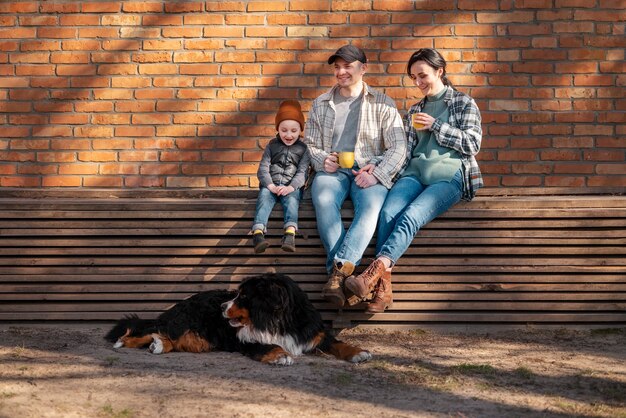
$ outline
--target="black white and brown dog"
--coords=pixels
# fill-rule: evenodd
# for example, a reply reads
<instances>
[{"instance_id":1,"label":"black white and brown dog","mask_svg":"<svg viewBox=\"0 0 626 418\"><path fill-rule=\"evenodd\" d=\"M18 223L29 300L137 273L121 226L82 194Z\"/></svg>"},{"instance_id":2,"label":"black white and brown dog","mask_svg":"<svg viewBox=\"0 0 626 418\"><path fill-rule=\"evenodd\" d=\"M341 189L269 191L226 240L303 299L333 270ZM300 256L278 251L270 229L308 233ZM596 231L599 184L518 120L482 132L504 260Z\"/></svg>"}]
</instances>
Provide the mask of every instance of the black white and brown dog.
<instances>
[{"instance_id":1,"label":"black white and brown dog","mask_svg":"<svg viewBox=\"0 0 626 418\"><path fill-rule=\"evenodd\" d=\"M127 347L132 348L148 347L150 352L158 354L174 351L195 352L221 351L238 352L267 364L291 365L295 356L308 353L326 353L353 363L361 363L372 358L368 351L337 340L324 325L321 316L306 295L290 277L279 274L266 274L247 278L240 285L237 291L219 290L200 292L178 303L154 319L141 319L134 315L120 320L104 338L113 343L115 348Z\"/></svg>"}]
</instances>

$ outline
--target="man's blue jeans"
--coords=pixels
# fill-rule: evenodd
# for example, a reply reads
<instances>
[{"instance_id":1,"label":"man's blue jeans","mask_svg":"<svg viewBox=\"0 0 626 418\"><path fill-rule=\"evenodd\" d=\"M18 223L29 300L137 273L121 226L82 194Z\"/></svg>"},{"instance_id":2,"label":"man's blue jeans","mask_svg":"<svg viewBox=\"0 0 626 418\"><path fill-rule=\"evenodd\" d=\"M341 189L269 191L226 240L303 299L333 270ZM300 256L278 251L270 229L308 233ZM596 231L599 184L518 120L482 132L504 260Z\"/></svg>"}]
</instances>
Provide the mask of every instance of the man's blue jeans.
<instances>
[{"instance_id":1,"label":"man's blue jeans","mask_svg":"<svg viewBox=\"0 0 626 418\"><path fill-rule=\"evenodd\" d=\"M354 181L355 177L349 169L340 169L335 173L317 172L313 180L311 192L316 214L317 226L321 239L327 254L326 269L330 273L335 262L349 262L358 265L365 250L374 234L378 217L388 192L387 188L380 184L365 188L358 187ZM341 208L348 195L352 199L354 210L354 215L352 223L346 232L341 217Z\"/></svg>"},{"instance_id":2,"label":"man's blue jeans","mask_svg":"<svg viewBox=\"0 0 626 418\"><path fill-rule=\"evenodd\" d=\"M462 174L460 170L450 182L443 181L428 185L423 185L417 178L410 176L400 178L393 186L388 195L378 222L376 257L383 256L391 260L393 264L406 252L418 231L425 225L446 211L461 199L463 186L462 181Z\"/></svg>"},{"instance_id":3,"label":"man's blue jeans","mask_svg":"<svg viewBox=\"0 0 626 418\"><path fill-rule=\"evenodd\" d=\"M256 210L252 228L253 231L259 229L265 232L269 217L277 201L280 201L283 208L284 216L284 228L292 226L297 230L299 204L301 196L301 188L285 196L279 196L271 192L268 188L262 187L259 192L256 204Z\"/></svg>"}]
</instances>

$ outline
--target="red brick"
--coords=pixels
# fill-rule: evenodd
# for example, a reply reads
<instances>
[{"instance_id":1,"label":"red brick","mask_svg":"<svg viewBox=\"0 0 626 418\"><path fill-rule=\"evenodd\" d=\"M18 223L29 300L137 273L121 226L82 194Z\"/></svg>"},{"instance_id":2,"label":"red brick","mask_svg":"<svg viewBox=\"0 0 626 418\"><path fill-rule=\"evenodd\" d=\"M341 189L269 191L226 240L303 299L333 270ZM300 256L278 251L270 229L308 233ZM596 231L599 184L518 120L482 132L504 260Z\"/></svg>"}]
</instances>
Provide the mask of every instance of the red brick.
<instances>
[{"instance_id":1,"label":"red brick","mask_svg":"<svg viewBox=\"0 0 626 418\"><path fill-rule=\"evenodd\" d=\"M61 45L63 50L74 50L95 51L101 49L101 45L99 41L95 40L82 40L78 41L62 41Z\"/></svg>"},{"instance_id":2,"label":"red brick","mask_svg":"<svg viewBox=\"0 0 626 418\"><path fill-rule=\"evenodd\" d=\"M135 124L149 124L147 125L170 124L171 122L171 116L167 114L150 113L148 114L132 114L132 123Z\"/></svg>"},{"instance_id":3,"label":"red brick","mask_svg":"<svg viewBox=\"0 0 626 418\"><path fill-rule=\"evenodd\" d=\"M86 2L82 4L82 13L115 13L121 11L121 2L96 2L94 3Z\"/></svg>"},{"instance_id":4,"label":"red brick","mask_svg":"<svg viewBox=\"0 0 626 418\"><path fill-rule=\"evenodd\" d=\"M36 174L45 175L58 174L58 168L56 164L46 165L39 165L41 164L33 165L28 165L20 164L16 173L29 175ZM4 174L12 174L10 173L1 173Z\"/></svg>"},{"instance_id":5,"label":"red brick","mask_svg":"<svg viewBox=\"0 0 626 418\"><path fill-rule=\"evenodd\" d=\"M140 164L140 174L145 175L171 175L178 174L182 173L178 164L157 163L159 164Z\"/></svg>"},{"instance_id":6,"label":"red brick","mask_svg":"<svg viewBox=\"0 0 626 418\"><path fill-rule=\"evenodd\" d=\"M574 163L558 163L554 164L554 174L594 174L594 164L582 164L579 162Z\"/></svg>"},{"instance_id":7,"label":"red brick","mask_svg":"<svg viewBox=\"0 0 626 418\"><path fill-rule=\"evenodd\" d=\"M531 109L538 111L563 111L572 110L572 104L570 100L532 100L531 103Z\"/></svg>"},{"instance_id":8,"label":"red brick","mask_svg":"<svg viewBox=\"0 0 626 418\"><path fill-rule=\"evenodd\" d=\"M598 164L596 167L596 173L602 175L622 175L622 176L626 174L626 164Z\"/></svg>"},{"instance_id":9,"label":"red brick","mask_svg":"<svg viewBox=\"0 0 626 418\"><path fill-rule=\"evenodd\" d=\"M212 175L221 174L222 172L221 166L216 164L182 164L182 174L187 175Z\"/></svg>"},{"instance_id":10,"label":"red brick","mask_svg":"<svg viewBox=\"0 0 626 418\"><path fill-rule=\"evenodd\" d=\"M245 1L207 1L206 6L206 10L210 12L220 11L224 11L241 12L245 11Z\"/></svg>"},{"instance_id":11,"label":"red brick","mask_svg":"<svg viewBox=\"0 0 626 418\"><path fill-rule=\"evenodd\" d=\"M134 139L134 148L138 150L141 149L167 149L174 148L174 140L170 138L153 138L147 139L143 138Z\"/></svg>"},{"instance_id":12,"label":"red brick","mask_svg":"<svg viewBox=\"0 0 626 418\"><path fill-rule=\"evenodd\" d=\"M561 112L555 114L555 122L562 123L571 123L592 122L595 118L595 114L592 112Z\"/></svg>"},{"instance_id":13,"label":"red brick","mask_svg":"<svg viewBox=\"0 0 626 418\"><path fill-rule=\"evenodd\" d=\"M27 90L9 90L9 98L12 100L44 100L49 98L50 96L48 91L39 89L35 90Z\"/></svg>"},{"instance_id":14,"label":"red brick","mask_svg":"<svg viewBox=\"0 0 626 418\"><path fill-rule=\"evenodd\" d=\"M537 159L537 155L534 151L526 150L519 150L515 151L498 151L498 161L534 161Z\"/></svg>"},{"instance_id":15,"label":"red brick","mask_svg":"<svg viewBox=\"0 0 626 418\"><path fill-rule=\"evenodd\" d=\"M32 135L35 137L68 137L73 135L71 127L65 126L34 126L32 129Z\"/></svg>"},{"instance_id":16,"label":"red brick","mask_svg":"<svg viewBox=\"0 0 626 418\"><path fill-rule=\"evenodd\" d=\"M572 84L572 77L564 75L556 76L551 76L543 75L541 76L532 76L531 80L533 85L544 86L568 86Z\"/></svg>"},{"instance_id":17,"label":"red brick","mask_svg":"<svg viewBox=\"0 0 626 418\"><path fill-rule=\"evenodd\" d=\"M553 169L552 164L548 164L544 162L539 163L533 163L515 164L511 164L510 172L514 174L542 174L546 175L552 173Z\"/></svg>"},{"instance_id":18,"label":"red brick","mask_svg":"<svg viewBox=\"0 0 626 418\"><path fill-rule=\"evenodd\" d=\"M158 155L157 151L119 151L119 161L158 161Z\"/></svg>"},{"instance_id":19,"label":"red brick","mask_svg":"<svg viewBox=\"0 0 626 418\"><path fill-rule=\"evenodd\" d=\"M142 177L130 176L124 178L124 186L129 188L157 187L161 188L165 186L165 180L161 178L151 177Z\"/></svg>"},{"instance_id":20,"label":"red brick","mask_svg":"<svg viewBox=\"0 0 626 418\"><path fill-rule=\"evenodd\" d=\"M232 165L223 165L223 173L229 175L245 174L252 175L256 174L258 168L258 164L236 164Z\"/></svg>"},{"instance_id":21,"label":"red brick","mask_svg":"<svg viewBox=\"0 0 626 418\"><path fill-rule=\"evenodd\" d=\"M605 136L610 136L614 134L614 129L612 125L599 125L595 124L591 125L585 125L577 124L574 128L574 135L582 135Z\"/></svg>"},{"instance_id":22,"label":"red brick","mask_svg":"<svg viewBox=\"0 0 626 418\"><path fill-rule=\"evenodd\" d=\"M70 164L62 164L58 165L58 175L92 175L98 173L98 168L96 164L84 163L76 164L76 163Z\"/></svg>"},{"instance_id":23,"label":"red brick","mask_svg":"<svg viewBox=\"0 0 626 418\"><path fill-rule=\"evenodd\" d=\"M35 28L19 28L21 29L14 28L9 29L0 29L0 39L22 39L37 38L37 32Z\"/></svg>"},{"instance_id":24,"label":"red brick","mask_svg":"<svg viewBox=\"0 0 626 418\"><path fill-rule=\"evenodd\" d=\"M91 140L85 139L81 139L70 138L66 139L50 139L50 148L53 150L89 150L91 147Z\"/></svg>"},{"instance_id":25,"label":"red brick","mask_svg":"<svg viewBox=\"0 0 626 418\"><path fill-rule=\"evenodd\" d=\"M172 99L174 96L174 89L158 89L145 89L139 90L135 92L135 98L140 100L149 99Z\"/></svg>"},{"instance_id":26,"label":"red brick","mask_svg":"<svg viewBox=\"0 0 626 418\"><path fill-rule=\"evenodd\" d=\"M562 187L577 188L584 187L585 183L585 177L576 177L569 175L567 176L553 176L545 178L545 185L548 187Z\"/></svg>"},{"instance_id":27,"label":"red brick","mask_svg":"<svg viewBox=\"0 0 626 418\"><path fill-rule=\"evenodd\" d=\"M540 152L540 159L543 161L577 161L581 160L581 152L577 150L558 149L556 150L548 150Z\"/></svg>"},{"instance_id":28,"label":"red brick","mask_svg":"<svg viewBox=\"0 0 626 418\"><path fill-rule=\"evenodd\" d=\"M170 3L165 3L165 11L169 13L181 13L198 12L202 12L204 9L204 2L192 2Z\"/></svg>"},{"instance_id":29,"label":"red brick","mask_svg":"<svg viewBox=\"0 0 626 418\"><path fill-rule=\"evenodd\" d=\"M9 162L13 161L18 162L25 162L29 161L32 162L37 160L35 152L23 152L0 152L0 161L5 162Z\"/></svg>"},{"instance_id":30,"label":"red brick","mask_svg":"<svg viewBox=\"0 0 626 418\"><path fill-rule=\"evenodd\" d=\"M587 179L587 185L591 187L626 187L626 176L595 176Z\"/></svg>"},{"instance_id":31,"label":"red brick","mask_svg":"<svg viewBox=\"0 0 626 418\"><path fill-rule=\"evenodd\" d=\"M4 177L0 177L0 186L5 187L39 187L41 182L39 177L8 177L2 176Z\"/></svg>"},{"instance_id":32,"label":"red brick","mask_svg":"<svg viewBox=\"0 0 626 418\"><path fill-rule=\"evenodd\" d=\"M331 9L333 13L341 11L366 11L371 10L373 5L371 1L367 0L332 0ZM374 3L375 8L376 3Z\"/></svg>"},{"instance_id":33,"label":"red brick","mask_svg":"<svg viewBox=\"0 0 626 418\"><path fill-rule=\"evenodd\" d=\"M151 100L144 100L142 101L121 101L116 103L115 108L116 112L153 112L156 108L155 101Z\"/></svg>"},{"instance_id":34,"label":"red brick","mask_svg":"<svg viewBox=\"0 0 626 418\"><path fill-rule=\"evenodd\" d=\"M206 187L207 183L206 179L203 177L168 177L166 180L167 187L178 188L201 188Z\"/></svg>"},{"instance_id":35,"label":"red brick","mask_svg":"<svg viewBox=\"0 0 626 418\"><path fill-rule=\"evenodd\" d=\"M507 176L502 178L502 185L506 187L527 187L540 186L542 183L542 177L536 176L525 176L517 175L515 176Z\"/></svg>"},{"instance_id":36,"label":"red brick","mask_svg":"<svg viewBox=\"0 0 626 418\"><path fill-rule=\"evenodd\" d=\"M207 179L209 187L243 187L248 186L248 177L233 177L220 176L216 177L210 177Z\"/></svg>"},{"instance_id":37,"label":"red brick","mask_svg":"<svg viewBox=\"0 0 626 418\"><path fill-rule=\"evenodd\" d=\"M95 177L83 177L83 187L100 187L113 188L117 188L121 187L123 183L123 179L119 177L106 177L99 176Z\"/></svg>"},{"instance_id":38,"label":"red brick","mask_svg":"<svg viewBox=\"0 0 626 418\"><path fill-rule=\"evenodd\" d=\"M312 25L326 25L347 24L348 20L348 14L342 13L332 12L334 13L321 13L309 14L308 19L308 23ZM352 24L364 23L362 22L358 22L353 20L355 15L351 15L350 19ZM290 24L298 24L302 25L306 24L306 20L295 22ZM271 23L278 24L282 23L277 20L273 19ZM386 20L389 20L388 16Z\"/></svg>"},{"instance_id":39,"label":"red brick","mask_svg":"<svg viewBox=\"0 0 626 418\"><path fill-rule=\"evenodd\" d=\"M117 163L103 163L99 165L99 174L106 175L130 175L139 173L139 164Z\"/></svg>"},{"instance_id":40,"label":"red brick","mask_svg":"<svg viewBox=\"0 0 626 418\"><path fill-rule=\"evenodd\" d=\"M114 131L116 136L121 137L151 137L155 135L156 129L155 127L131 126L123 126L119 127L116 127Z\"/></svg>"},{"instance_id":41,"label":"red brick","mask_svg":"<svg viewBox=\"0 0 626 418\"><path fill-rule=\"evenodd\" d=\"M158 126L156 135L159 136L185 137L189 137L196 136L196 126L191 125L187 126L182 126Z\"/></svg>"},{"instance_id":42,"label":"red brick","mask_svg":"<svg viewBox=\"0 0 626 418\"><path fill-rule=\"evenodd\" d=\"M39 2L32 1L30 2L8 2L4 4L0 2L0 13L33 13L37 12L38 8Z\"/></svg>"},{"instance_id":43,"label":"red brick","mask_svg":"<svg viewBox=\"0 0 626 418\"><path fill-rule=\"evenodd\" d=\"M551 146L551 142L550 138L524 137L515 137L511 139L510 147L513 149L533 149L548 148Z\"/></svg>"}]
</instances>

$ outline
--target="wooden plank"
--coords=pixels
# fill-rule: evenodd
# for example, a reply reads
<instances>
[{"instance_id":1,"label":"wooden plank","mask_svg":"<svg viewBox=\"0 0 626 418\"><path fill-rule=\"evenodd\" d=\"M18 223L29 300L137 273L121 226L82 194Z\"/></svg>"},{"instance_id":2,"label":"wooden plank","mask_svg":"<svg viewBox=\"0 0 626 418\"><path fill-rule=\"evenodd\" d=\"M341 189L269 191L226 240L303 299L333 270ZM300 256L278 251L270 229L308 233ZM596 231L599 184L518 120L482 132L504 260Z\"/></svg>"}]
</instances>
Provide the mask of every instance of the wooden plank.
<instances>
[{"instance_id":1,"label":"wooden plank","mask_svg":"<svg viewBox=\"0 0 626 418\"><path fill-rule=\"evenodd\" d=\"M49 256L117 256L123 255L173 257L203 256L209 253L213 256L223 256L227 255L236 256L254 256L252 248L247 241L245 246L233 247L190 247L181 248L169 247L98 247L90 248L80 247L58 248L34 248L24 247L0 248L0 256L17 256L21 258ZM548 256L563 256L626 255L626 246L520 246L484 246L443 247L439 246L430 246L410 247L403 257L419 255L447 255L452 252L458 255L471 255L484 256L488 255L505 256L529 256L533 257ZM296 255L287 255L277 246L279 242L274 242L274 246L270 246L264 254L300 258ZM319 245L305 248L308 256L316 255L325 256L325 250ZM301 251L303 247L302 242L298 241L298 247Z\"/></svg>"},{"instance_id":2,"label":"wooden plank","mask_svg":"<svg viewBox=\"0 0 626 418\"><path fill-rule=\"evenodd\" d=\"M324 265L326 256L302 255L295 257L274 257L266 254L254 256L247 254L239 257L234 255L223 256L207 254L201 257L190 256L155 257L145 256L121 257L97 257L93 256L77 257L73 256L63 257L50 257L24 258L14 257L0 258L0 266L51 266L70 265L74 266L97 265L103 266L122 265L131 266L150 265L193 266L198 269L206 266L257 265L261 266L274 265L304 265L315 264ZM607 268L614 267L626 273L626 257L613 256L599 257L565 257L513 256L509 257L473 256L470 262L467 258L447 255L434 258L430 255L416 257L406 256L401 259L402 265L410 265L419 268L423 266L442 266L442 272L451 267L466 266L470 263L475 267L541 267L566 266L570 267L583 266L601 266Z\"/></svg>"},{"instance_id":3,"label":"wooden plank","mask_svg":"<svg viewBox=\"0 0 626 418\"><path fill-rule=\"evenodd\" d=\"M0 290L6 284L46 282L53 284L59 282L81 282L86 283L109 282L113 283L122 282L148 282L152 283L165 282L228 282L238 283L250 274L224 274L220 272L195 273L162 273L136 274L114 270L105 275L103 272L82 274L67 274L62 272L39 274L5 274L0 271ZM456 273L447 274L433 273L424 274L410 271L405 267L399 266L394 270L393 277L394 283L482 283L486 284L499 283L615 283L625 283L623 274L534 274L492 274L488 275ZM289 272L290 276L297 282L315 282L321 285L326 282L327 277L324 271L318 268L318 272L302 274L302 269Z\"/></svg>"},{"instance_id":4,"label":"wooden plank","mask_svg":"<svg viewBox=\"0 0 626 418\"><path fill-rule=\"evenodd\" d=\"M172 300L160 302L142 301L129 302L107 301L99 303L90 300L84 303L68 302L27 303L9 304L3 307L2 311L14 313L25 312L34 312L42 309L47 312L76 312L80 311L97 312L126 312L139 310L162 311L173 305L178 300ZM527 313L538 311L560 312L564 311L595 312L600 311L607 312L617 312L622 313L626 311L626 302L621 303L611 302L590 302L586 303L565 301L560 303L548 302L516 302L510 301L506 302L490 301L488 307L489 311L497 311L503 313L509 313L520 311ZM396 302L386 313L401 314L408 312L423 311L441 311L446 312L463 311L470 312L486 310L485 301L475 302L464 302L451 301L443 302L434 301L430 302ZM344 308L343 313L349 314L362 312L362 308ZM320 310L328 309L333 310L331 306L325 303L314 303L315 307Z\"/></svg>"},{"instance_id":5,"label":"wooden plank","mask_svg":"<svg viewBox=\"0 0 626 418\"><path fill-rule=\"evenodd\" d=\"M477 283L402 283L394 282L393 286L394 292L470 292L501 294L509 292L626 292L626 282L616 283L501 283L494 286ZM47 285L38 283L22 285L2 284L2 293L97 293L101 292L108 293L115 291L120 293L137 294L152 292L196 292L220 288L231 288L230 284L236 286L238 282L228 283L199 283L178 282L174 283L115 283L111 285L103 283L75 284L61 284ZM320 291L320 284L300 283L300 287L307 292Z\"/></svg>"},{"instance_id":6,"label":"wooden plank","mask_svg":"<svg viewBox=\"0 0 626 418\"><path fill-rule=\"evenodd\" d=\"M202 290L223 289L233 290L238 286L237 282L229 283L215 283L202 286L198 284L186 286L182 289L173 285L169 290L155 289L143 292L138 297L137 292L119 292L116 286L101 286L97 292L87 291L83 288L70 292L68 288L62 289L40 287L27 291L18 292L8 287L0 289L0 300L4 302L0 310L9 310L8 306L26 301L100 301L104 302L129 301L136 303L141 303L149 301L180 301ZM567 302L600 302L608 306L612 303L626 303L626 292L620 291L586 291L582 292L570 287L567 291L553 291L549 290L505 292L499 291L452 291L422 290L415 292L403 290L394 285L394 301L403 302L421 302L446 301L465 302L469 301L484 302L548 302L556 303ZM304 283L300 285L307 293L310 300L320 303L324 303L321 291L321 284Z\"/></svg>"},{"instance_id":7,"label":"wooden plank","mask_svg":"<svg viewBox=\"0 0 626 418\"><path fill-rule=\"evenodd\" d=\"M436 312L432 313L384 314L368 315L355 313L345 314L340 317L343 322L355 326L362 322L372 325L376 324L380 326L402 323L417 326L426 323L445 323L468 324L480 323L491 324L497 323L501 324L512 323L527 324L531 323L546 324L618 324L626 323L626 313L555 313L550 311L534 313L503 313L496 311L485 311L487 312L474 314L460 313ZM120 319L127 313L135 313L146 319L154 318L159 315L161 311L103 312L37 312L0 312L0 321L112 321ZM331 312L321 312L324 321L338 320L338 314Z\"/></svg>"},{"instance_id":8,"label":"wooden plank","mask_svg":"<svg viewBox=\"0 0 626 418\"><path fill-rule=\"evenodd\" d=\"M117 265L103 266L86 264L77 266L69 264L61 266L10 266L0 267L1 275L46 274L62 276L68 274L81 274L85 275L98 274L124 275L131 274L160 274L168 272L177 274L181 276L202 273L207 275L220 273L247 274L253 275L268 272L278 272L286 274L290 274L302 272L302 266L278 263L255 265L231 263L218 266L211 265L193 266L170 266L165 261L161 265L138 265L133 266ZM623 267L617 267L600 265L580 266L557 265L553 266L530 265L526 266L479 266L467 265L463 266L425 265L421 266L416 270L414 266L406 266L401 259L394 271L412 272L417 270L421 274L461 273L470 274L566 274L611 274L624 276L626 272ZM325 267L322 261L318 261L305 267L310 274L326 277Z\"/></svg>"}]
</instances>

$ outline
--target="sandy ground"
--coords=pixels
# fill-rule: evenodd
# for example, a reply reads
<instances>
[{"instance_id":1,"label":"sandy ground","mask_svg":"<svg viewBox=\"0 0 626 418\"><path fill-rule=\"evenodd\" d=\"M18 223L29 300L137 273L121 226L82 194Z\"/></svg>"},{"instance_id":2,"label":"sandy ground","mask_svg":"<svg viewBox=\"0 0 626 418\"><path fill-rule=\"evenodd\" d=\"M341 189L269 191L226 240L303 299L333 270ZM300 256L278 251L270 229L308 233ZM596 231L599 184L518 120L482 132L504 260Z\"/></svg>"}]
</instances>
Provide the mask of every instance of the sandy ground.
<instances>
[{"instance_id":1,"label":"sandy ground","mask_svg":"<svg viewBox=\"0 0 626 418\"><path fill-rule=\"evenodd\" d=\"M530 328L486 333L447 333L419 330L407 331L343 330L338 337L371 350L374 360L359 366L320 356L300 356L292 367L266 366L234 353L177 354L153 355L145 351L129 349L115 350L101 338L109 327L105 325L0 325L0 417L362 417L450 416L455 417L626 417L626 329L566 330L538 330Z\"/></svg>"}]
</instances>

